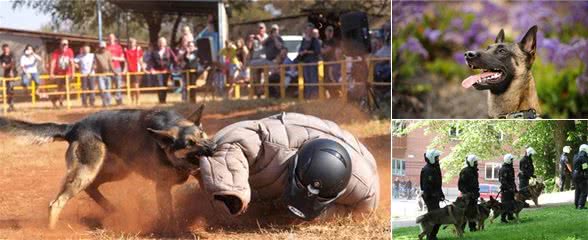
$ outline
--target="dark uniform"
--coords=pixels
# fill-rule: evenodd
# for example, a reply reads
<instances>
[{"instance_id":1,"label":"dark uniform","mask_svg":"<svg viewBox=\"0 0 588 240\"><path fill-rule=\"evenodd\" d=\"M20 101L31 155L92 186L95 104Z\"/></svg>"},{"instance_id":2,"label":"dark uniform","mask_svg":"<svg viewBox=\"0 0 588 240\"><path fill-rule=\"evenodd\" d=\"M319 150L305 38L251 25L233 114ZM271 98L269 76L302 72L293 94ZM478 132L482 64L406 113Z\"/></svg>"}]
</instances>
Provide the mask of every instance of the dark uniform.
<instances>
[{"instance_id":1,"label":"dark uniform","mask_svg":"<svg viewBox=\"0 0 588 240\"><path fill-rule=\"evenodd\" d=\"M429 212L430 211L440 208L439 202L445 200L445 197L442 191L442 178L440 166L437 157L434 164L430 163L425 156L426 165L422 169L420 175L420 186L423 193L422 196L425 203ZM436 225L430 235L426 236L428 240L432 240L437 239L436 235L438 233L440 225Z\"/></svg>"},{"instance_id":2,"label":"dark uniform","mask_svg":"<svg viewBox=\"0 0 588 240\"><path fill-rule=\"evenodd\" d=\"M11 78L15 76L15 72L16 68L15 64L14 55L11 53L7 54L3 53L0 56L0 65L4 64L4 68L0 68L1 71L2 69L2 77L7 78ZM9 109L10 111L14 110L14 87L13 89L15 81L10 80L12 81L6 81L6 86L7 102L9 105Z\"/></svg>"},{"instance_id":3,"label":"dark uniform","mask_svg":"<svg viewBox=\"0 0 588 240\"><path fill-rule=\"evenodd\" d=\"M529 184L529 180L531 177L535 177L534 174L534 167L531 155L525 155L520 161L519 183L519 188L521 193L527 197L529 197L529 192L528 188Z\"/></svg>"},{"instance_id":4,"label":"dark uniform","mask_svg":"<svg viewBox=\"0 0 588 240\"><path fill-rule=\"evenodd\" d=\"M575 196L574 201L576 209L584 209L585 207L586 200L588 193L588 169L586 168L588 165L588 157L586 152L581 151L574 156L573 165L573 178L575 186Z\"/></svg>"},{"instance_id":5,"label":"dark uniform","mask_svg":"<svg viewBox=\"0 0 588 240\"><path fill-rule=\"evenodd\" d=\"M468 166L462 169L459 175L458 188L462 195L466 194L470 194L472 201L470 201L471 205L466 210L466 216L471 217L475 217L476 213L476 207L478 199L480 195L479 192L478 171L477 164L473 166ZM473 221L469 221L468 224L470 231L476 231L476 223ZM461 227L465 228L465 224Z\"/></svg>"},{"instance_id":6,"label":"dark uniform","mask_svg":"<svg viewBox=\"0 0 588 240\"><path fill-rule=\"evenodd\" d=\"M570 174L571 174L568 168L568 153L563 152L560 158L560 178L561 182L560 187L560 192L565 190L564 189L568 178L569 179Z\"/></svg>"},{"instance_id":7,"label":"dark uniform","mask_svg":"<svg viewBox=\"0 0 588 240\"><path fill-rule=\"evenodd\" d=\"M501 222L507 222L507 216L509 221L514 219L513 215L514 205L515 204L514 199L514 195L517 190L516 189L514 169L512 163L508 164L504 163L499 171L499 180L501 184L501 202L503 203L505 210L501 217Z\"/></svg>"}]
</instances>

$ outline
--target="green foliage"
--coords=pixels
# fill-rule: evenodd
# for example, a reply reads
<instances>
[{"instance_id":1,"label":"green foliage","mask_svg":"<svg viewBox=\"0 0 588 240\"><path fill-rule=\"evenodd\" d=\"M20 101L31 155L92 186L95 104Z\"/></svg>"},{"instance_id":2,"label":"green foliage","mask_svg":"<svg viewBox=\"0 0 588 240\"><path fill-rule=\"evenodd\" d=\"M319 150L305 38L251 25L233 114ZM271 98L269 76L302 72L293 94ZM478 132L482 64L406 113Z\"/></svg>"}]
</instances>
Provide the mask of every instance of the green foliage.
<instances>
[{"instance_id":1,"label":"green foliage","mask_svg":"<svg viewBox=\"0 0 588 240\"><path fill-rule=\"evenodd\" d=\"M532 69L533 75L536 82L538 95L542 104L542 111L548 113L550 118L568 118L579 117L575 114L579 112L588 112L588 98L580 94L577 89L576 83L576 79L582 72L582 68L578 67L559 68L550 63L545 63L539 58L537 58Z\"/></svg>"},{"instance_id":2,"label":"green foliage","mask_svg":"<svg viewBox=\"0 0 588 240\"><path fill-rule=\"evenodd\" d=\"M405 129L394 129L393 136L403 136L418 128L424 128L425 133L434 135L432 142L427 147L436 148L446 153L441 160L445 181L449 180L458 174L463 166L465 157L469 154L475 154L480 158L486 160L496 160L501 161L504 154L511 153L518 159L522 158L527 147L533 147L537 153L533 158L537 176L541 177L545 180L553 179L555 175L555 166L558 161L558 154L561 150L553 146L565 146L565 142L556 143L554 135L558 128L566 127L556 121L528 121L508 120L498 121L476 120L443 121L435 120L425 120L421 121L410 122ZM568 137L585 139L588 129L585 121L575 121L573 130L563 129L558 129L566 132ZM457 136L448 134L451 132L459 132Z\"/></svg>"},{"instance_id":3,"label":"green foliage","mask_svg":"<svg viewBox=\"0 0 588 240\"><path fill-rule=\"evenodd\" d=\"M430 73L438 75L445 79L450 80L458 80L463 79L467 76L468 70L464 66L460 64L455 61L451 60L437 58L430 62L425 62L425 69L429 71Z\"/></svg>"},{"instance_id":4,"label":"green foliage","mask_svg":"<svg viewBox=\"0 0 588 240\"><path fill-rule=\"evenodd\" d=\"M502 224L497 220L492 224L487 221L484 231L472 232L467 231L462 239L467 240L471 239L480 240L490 239L513 240L575 240L588 239L588 232L583 225L587 219L585 211L575 210L571 204L554 207L549 207L533 210L524 209L520 214L521 220L520 224ZM409 240L418 239L419 227L407 227L403 228L393 229L393 239L398 240ZM452 225L446 229L441 229L438 235L439 239L457 239Z\"/></svg>"}]
</instances>

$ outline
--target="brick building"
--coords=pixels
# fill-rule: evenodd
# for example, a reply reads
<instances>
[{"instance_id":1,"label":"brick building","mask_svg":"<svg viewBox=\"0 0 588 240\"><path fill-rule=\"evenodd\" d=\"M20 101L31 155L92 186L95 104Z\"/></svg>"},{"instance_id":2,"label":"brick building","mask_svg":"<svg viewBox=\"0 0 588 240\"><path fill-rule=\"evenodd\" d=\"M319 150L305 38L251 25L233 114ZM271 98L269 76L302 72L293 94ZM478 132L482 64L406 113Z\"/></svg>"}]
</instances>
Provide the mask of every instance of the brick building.
<instances>
[{"instance_id":1,"label":"brick building","mask_svg":"<svg viewBox=\"0 0 588 240\"><path fill-rule=\"evenodd\" d=\"M393 181L397 179L404 180L410 180L413 186L419 188L420 172L425 163L424 154L428 146L435 137L433 134L425 135L424 129L420 128L412 131L406 135L399 137L393 136L392 143L392 173ZM500 185L498 179L498 173L499 169L502 164L502 156L497 156L497 158L490 160L481 159L478 163L479 173L479 184L485 184ZM443 188L452 191L457 190L457 176L448 181L443 183ZM520 157L513 153L515 156L514 166L515 170L515 176L518 174ZM452 146L445 146L443 153L440 157L441 161L451 150ZM453 131L446 133L452 135L458 135L460 132ZM455 145L458 140L456 140L451 144ZM518 185L518 179L516 181Z\"/></svg>"}]
</instances>

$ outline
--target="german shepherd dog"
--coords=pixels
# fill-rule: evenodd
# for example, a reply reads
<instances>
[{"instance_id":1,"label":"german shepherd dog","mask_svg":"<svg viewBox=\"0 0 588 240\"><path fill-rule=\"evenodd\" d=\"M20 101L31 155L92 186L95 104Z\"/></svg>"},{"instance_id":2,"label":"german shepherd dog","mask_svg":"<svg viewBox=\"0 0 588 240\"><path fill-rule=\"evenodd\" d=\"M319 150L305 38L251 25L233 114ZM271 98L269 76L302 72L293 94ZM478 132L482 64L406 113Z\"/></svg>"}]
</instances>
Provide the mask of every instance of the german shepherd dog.
<instances>
[{"instance_id":1,"label":"german shepherd dog","mask_svg":"<svg viewBox=\"0 0 588 240\"><path fill-rule=\"evenodd\" d=\"M49 205L49 228L54 229L61 211L69 200L83 190L107 212L114 211L114 206L99 191L99 186L104 183L124 179L130 172L135 172L156 183L156 198L162 223L165 231L175 231L177 227L173 213L171 187L186 181L192 172L188 169L198 169L198 156L211 153L214 147L203 130L201 122L203 105L186 118L174 111L166 110L114 110L95 113L77 122L70 124L44 123L33 123L0 117L0 131L23 137L33 143L41 144L56 141L67 141L69 145L66 154L67 172L60 191Z\"/></svg>"},{"instance_id":2,"label":"german shepherd dog","mask_svg":"<svg viewBox=\"0 0 588 240\"><path fill-rule=\"evenodd\" d=\"M500 202L496 199L491 196L490 195L490 199L487 203L486 201L486 206L492 210L492 214L493 214L492 218L490 219L490 223L493 223L494 219L503 214L507 211L506 210L503 203ZM513 213L515 216L516 221L519 222L519 215L522 210L525 206L525 202L519 201L515 199L515 201Z\"/></svg>"},{"instance_id":3,"label":"german shepherd dog","mask_svg":"<svg viewBox=\"0 0 588 240\"><path fill-rule=\"evenodd\" d=\"M487 205L487 203L482 197L480 201L480 203L475 205L476 209L476 213L475 218L471 219L468 219L468 221L472 221L476 222L477 230L484 230L485 226L485 222L488 218L490 214L490 209Z\"/></svg>"},{"instance_id":4,"label":"german shepherd dog","mask_svg":"<svg viewBox=\"0 0 588 240\"><path fill-rule=\"evenodd\" d=\"M430 211L427 213L420 216L416 218L416 223L420 224L421 232L418 236L420 240L425 236L427 236L433 229L435 225L439 225L450 224L454 225L458 236L463 238L463 231L462 226L466 223L466 219L465 215L466 207L470 204L471 198L462 196L457 198L455 202L442 208Z\"/></svg>"},{"instance_id":5,"label":"german shepherd dog","mask_svg":"<svg viewBox=\"0 0 588 240\"><path fill-rule=\"evenodd\" d=\"M529 195L527 196L519 192L515 193L515 199L519 201L525 202L527 200L532 200L536 207L539 207L538 200L538 198L541 194L545 187L545 186L541 180L536 180L529 184L527 188L529 193Z\"/></svg>"},{"instance_id":6,"label":"german shepherd dog","mask_svg":"<svg viewBox=\"0 0 588 240\"><path fill-rule=\"evenodd\" d=\"M469 51L465 52L465 58L469 67L473 69L481 69L482 73L470 76L461 83L464 88L469 88L473 86L476 90L489 90L488 101L488 113L491 118L534 118L538 117L541 111L535 86L535 82L531 72L531 68L535 58L536 50L536 42L537 26L532 26L519 43L504 43L504 31L501 29L493 44L489 46L485 50Z\"/></svg>"}]
</instances>

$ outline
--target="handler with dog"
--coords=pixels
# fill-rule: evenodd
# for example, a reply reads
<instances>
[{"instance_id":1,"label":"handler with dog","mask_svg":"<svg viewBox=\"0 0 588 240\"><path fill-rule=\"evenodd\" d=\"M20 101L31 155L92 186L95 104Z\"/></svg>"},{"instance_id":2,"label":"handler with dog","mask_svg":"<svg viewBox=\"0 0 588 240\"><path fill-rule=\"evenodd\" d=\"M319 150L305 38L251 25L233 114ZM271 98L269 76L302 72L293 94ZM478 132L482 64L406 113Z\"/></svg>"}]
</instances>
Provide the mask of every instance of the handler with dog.
<instances>
[{"instance_id":1,"label":"handler with dog","mask_svg":"<svg viewBox=\"0 0 588 240\"><path fill-rule=\"evenodd\" d=\"M471 154L466 157L465 164L466 162L466 166L460 171L458 183L458 188L462 195L471 197L470 206L467 207L465 214L468 219L473 219L476 217L477 205L478 199L480 195L479 191L478 170L478 159L476 155ZM471 232L476 231L476 221L468 221L468 225ZM465 223L462 227L462 230L465 229Z\"/></svg>"},{"instance_id":2,"label":"handler with dog","mask_svg":"<svg viewBox=\"0 0 588 240\"><path fill-rule=\"evenodd\" d=\"M427 211L430 212L440 208L439 202L445 200L444 194L442 190L442 176L440 167L439 162L439 157L441 154L441 152L435 149L429 149L424 155L425 160L426 164L422 169L420 175L420 187L423 192L422 196L426 206L427 206ZM427 234L427 240L435 240L438 238L436 236L439 230L440 225L435 225L430 233Z\"/></svg>"},{"instance_id":3,"label":"handler with dog","mask_svg":"<svg viewBox=\"0 0 588 240\"><path fill-rule=\"evenodd\" d=\"M504 206L505 211L501 216L501 223L508 223L507 218L510 220L514 220L513 212L514 210L515 200L514 196L517 191L515 180L515 177L513 165L513 161L514 157L510 154L506 154L503 159L503 164L499 171L499 179L501 186L500 186L502 194L501 195L501 201Z\"/></svg>"},{"instance_id":4,"label":"handler with dog","mask_svg":"<svg viewBox=\"0 0 588 240\"><path fill-rule=\"evenodd\" d=\"M529 187L529 179L531 178L535 178L534 171L534 166L533 162L532 157L536 152L535 151L532 147L528 147L525 151L525 155L520 161L520 170L518 175L519 179L519 186L521 194L526 198L530 198Z\"/></svg>"}]
</instances>

